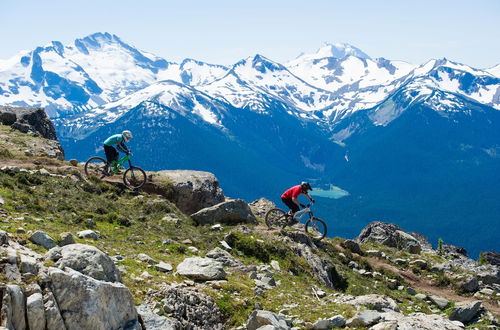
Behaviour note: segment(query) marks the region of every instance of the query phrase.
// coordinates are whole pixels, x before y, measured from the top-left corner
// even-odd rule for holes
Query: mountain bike
[[[308,204],[301,210],[295,213],[293,217],[287,212],[279,208],[274,208],[268,211],[265,216],[265,222],[269,229],[276,227],[284,229],[287,226],[291,226],[295,224],[300,222],[304,217],[308,216],[309,218],[305,223],[305,232],[311,235],[314,239],[319,240],[323,239],[327,233],[327,226],[323,220],[313,216],[313,213],[311,209],[311,204]]]
[[[103,158],[98,156],[95,156],[88,159],[84,167],[84,171],[87,177],[95,176],[102,181],[105,177],[110,177],[116,174],[121,174],[120,169],[124,168],[123,164],[128,163],[128,167],[123,174],[123,182],[129,189],[136,190],[142,187],[146,183],[147,179],[145,171],[139,167],[132,165],[131,158],[131,152],[128,152],[124,157],[120,158],[117,162],[112,165]]]

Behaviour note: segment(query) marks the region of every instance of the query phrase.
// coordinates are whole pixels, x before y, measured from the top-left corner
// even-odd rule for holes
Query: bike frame
[[[307,205],[304,209],[300,210],[295,213],[293,218],[297,220],[297,221],[301,221],[304,216],[309,215],[309,219],[313,217],[313,213],[310,205]]]
[[[126,154],[125,156],[121,158],[117,161],[116,165],[120,165],[123,166],[125,162],[127,162],[128,160],[129,166],[130,167],[132,167],[131,158],[130,154]]]

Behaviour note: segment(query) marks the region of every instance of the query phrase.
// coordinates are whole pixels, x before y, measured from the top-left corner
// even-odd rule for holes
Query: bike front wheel
[[[314,217],[313,217],[307,221],[305,225],[305,232],[311,235],[314,239],[319,240],[323,239],[326,236],[327,232],[327,227],[324,221],[318,218]]]
[[[132,166],[126,170],[123,175],[123,181],[124,183],[128,188],[133,190],[141,188],[146,182],[147,178],[146,174],[144,170],[140,168],[135,166]]]
[[[86,176],[89,177],[94,176],[102,180],[102,179],[108,175],[109,167],[109,163],[104,159],[100,157],[96,156],[89,159],[88,159],[84,166],[84,171]]]
[[[277,208],[275,208],[268,211],[265,216],[265,222],[269,229],[276,228],[285,228],[288,223],[288,218],[287,214],[284,210]]]

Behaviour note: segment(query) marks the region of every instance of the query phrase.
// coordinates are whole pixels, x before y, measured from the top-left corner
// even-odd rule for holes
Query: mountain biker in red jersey
[[[314,200],[307,192],[312,189],[311,185],[307,182],[302,182],[301,184],[292,187],[288,189],[282,194],[281,198],[284,204],[290,208],[290,215],[293,216],[298,210],[299,212],[300,207],[306,207],[299,202],[297,198],[301,194],[305,195],[310,201],[314,203]]]
[[[109,164],[113,167],[116,165],[119,155],[118,150],[124,153],[129,153],[130,151],[124,143],[127,142],[133,137],[131,132],[129,130],[125,130],[120,134],[116,134],[109,137],[104,141],[104,149],[107,160]],[[116,150],[115,146],[116,144]]]

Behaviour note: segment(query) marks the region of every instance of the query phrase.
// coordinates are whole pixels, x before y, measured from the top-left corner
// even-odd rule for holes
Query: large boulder
[[[379,311],[391,310],[399,313],[399,309],[397,303],[391,298],[387,296],[374,294],[368,294],[370,295],[354,296],[343,296],[336,299],[336,303],[345,304],[351,305],[356,307],[363,306],[368,306],[373,309]]]
[[[246,202],[240,199],[223,202],[218,204],[201,210],[191,215],[191,216],[198,224],[202,225],[213,224],[217,222],[228,224],[247,223],[256,224],[257,220]]]
[[[151,173],[147,183],[144,188],[146,191],[162,195],[175,204],[180,210],[186,214],[192,214],[204,208],[223,202],[225,198],[219,184],[218,180],[212,173],[199,171],[181,170],[171,170],[167,171],[162,171]]]
[[[263,310],[254,310],[250,316],[247,322],[246,329],[249,330],[256,330],[264,326],[269,325],[274,327],[274,329],[285,330],[291,328],[287,324],[286,320],[282,317],[272,312]]]
[[[35,244],[42,246],[47,250],[52,248],[56,246],[57,245],[54,239],[51,237],[46,233],[42,231],[35,231],[29,238],[29,240]]]
[[[111,258],[106,254],[95,247],[83,244],[72,244],[61,247],[56,247],[48,251],[45,258],[54,261],[59,268],[68,267],[98,280],[110,282],[121,282],[121,277],[118,269]]]
[[[48,275],[51,281],[51,288],[60,310],[65,324],[68,329],[93,329],[97,330],[118,329],[140,329],[137,312],[134,305],[133,297],[127,287],[120,283],[112,283],[97,280],[69,268],[63,270],[52,267],[48,269]]]
[[[373,242],[403,250],[413,253],[420,253],[422,249],[420,244],[416,238],[405,232],[397,225],[383,222],[376,221],[370,223],[364,228],[356,239],[359,243]]]
[[[458,303],[453,307],[449,317],[450,320],[455,320],[459,321],[463,323],[467,323],[471,321],[478,315],[482,308],[482,304],[481,301],[475,301],[473,302],[462,302]]]
[[[221,263],[211,258],[192,257],[184,259],[177,267],[177,273],[197,280],[218,280],[226,278],[226,274]]]
[[[307,262],[311,270],[313,278],[314,278],[320,283],[328,287],[334,288],[341,289],[345,288],[346,284],[346,280],[343,276],[338,273],[335,267],[330,261],[323,259],[313,252],[313,250],[308,246],[300,243],[292,247],[292,251],[297,255],[304,258]]]

